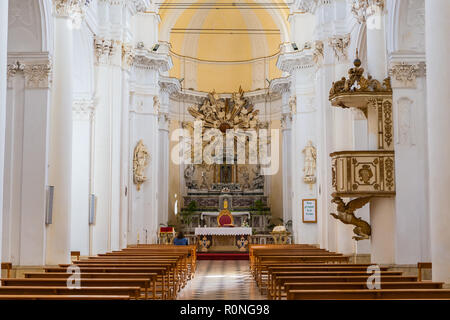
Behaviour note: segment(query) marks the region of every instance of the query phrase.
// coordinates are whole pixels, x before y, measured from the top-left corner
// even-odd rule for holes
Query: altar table
[[[248,245],[250,242],[250,237],[252,234],[252,228],[248,227],[203,227],[195,228],[195,235],[197,236],[198,250],[202,252],[216,252],[237,251],[244,252],[248,251]]]

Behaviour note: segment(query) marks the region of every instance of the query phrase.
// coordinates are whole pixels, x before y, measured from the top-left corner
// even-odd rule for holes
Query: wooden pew
[[[291,290],[365,290],[369,290],[366,282],[338,282],[308,283],[295,283],[286,282],[284,285],[284,291],[287,292]],[[401,281],[402,282],[380,282],[381,287],[384,291],[384,289],[442,289],[444,283],[434,282],[420,282],[422,283]],[[280,299],[287,294],[282,294],[281,289],[276,296],[277,299]]]
[[[149,252],[140,250],[142,251],[137,253],[118,252],[103,254],[96,257],[91,257],[87,260],[83,260],[81,261],[100,260],[130,260],[128,259],[135,260],[154,260],[175,259],[180,259],[179,264],[177,264],[177,268],[182,275],[188,279],[192,278],[195,271],[195,266],[192,259],[188,258],[188,251],[184,250],[181,252]]]
[[[335,262],[348,262],[349,257],[341,256],[330,255],[322,256],[313,256],[291,255],[271,255],[267,256],[265,255],[261,255],[257,257],[255,269],[255,276],[257,284],[260,288],[263,283],[262,275],[267,273],[267,268],[265,268],[265,262],[270,262],[275,261],[278,263],[282,262],[286,264],[293,263],[316,262],[316,263]]]
[[[139,286],[144,294],[144,299],[149,299],[149,291],[151,290],[152,294],[150,299],[157,299],[157,289],[156,285],[157,275],[153,273],[148,274],[136,273],[83,273],[81,278],[83,282],[83,286]],[[67,280],[72,274],[58,272],[54,273],[46,272],[48,273],[25,273],[25,279],[38,279],[42,280],[47,279],[63,279]],[[87,280],[95,279],[97,281],[87,281]],[[162,289],[161,291],[161,299],[162,297]]]
[[[177,268],[176,261],[169,262],[167,261],[155,262],[157,261],[150,261],[132,262],[128,260],[115,262],[115,261],[99,262],[96,260],[88,262],[84,262],[80,261],[75,264],[81,268],[85,267],[94,268],[115,268],[119,267],[130,268],[145,268],[160,267],[164,267],[168,268],[168,286],[173,286],[174,294],[179,291],[182,283],[185,279],[179,274],[179,269]],[[65,264],[61,264],[60,267],[66,268],[70,265]]]
[[[417,266],[418,268],[418,281],[422,281],[422,269],[432,269],[432,263],[430,262],[418,262]]]
[[[66,286],[2,286],[0,289],[0,296],[3,295],[92,295],[90,296],[98,295],[107,296],[105,295],[122,296],[127,296],[133,299],[140,299],[140,287],[127,287],[123,286],[119,287],[81,287],[77,289],[70,289]]]
[[[393,289],[369,290],[365,290],[289,290],[287,293],[287,299],[290,300],[382,300],[427,299],[443,299],[450,300],[450,289]]]
[[[399,271],[389,271],[387,267],[380,267],[380,290],[370,290],[366,282],[373,274],[366,271],[370,264],[348,264],[349,257],[340,254],[310,247],[297,247],[293,245],[285,246],[251,246],[251,269],[257,283],[262,291],[267,285],[269,299],[281,299],[284,295],[289,299],[397,299],[450,299],[450,290],[442,289],[444,283],[434,282],[417,282],[418,277],[405,276]],[[418,265],[418,267],[428,267],[428,264]],[[329,264],[332,262],[340,264]]]
[[[196,267],[196,246],[189,246],[183,247],[167,245],[141,245],[115,252],[111,252],[94,257],[79,258],[71,264],[62,264],[57,267],[45,267],[43,273],[34,272],[25,274],[25,279],[1,279],[0,295],[6,299],[78,299],[82,300],[91,299],[119,299],[140,298],[142,289],[146,300],[149,296],[148,292],[151,285],[152,289],[152,298],[157,298],[157,287],[161,289],[161,299],[174,298],[176,294],[187,281],[192,278]],[[74,274],[67,272],[67,267],[76,265],[80,271],[80,289],[68,289],[66,280]]]
[[[275,291],[280,282],[276,279],[281,276],[300,276],[313,278],[317,277],[326,276],[337,276],[341,277],[354,276],[364,276],[369,277],[366,271],[281,271],[277,272],[272,272],[272,281],[268,285],[268,289],[269,293]],[[381,271],[379,276],[401,276],[403,272],[397,271]]]
[[[134,294],[137,289],[136,295],[133,294],[133,297],[140,298],[140,292],[143,285],[145,292],[145,299],[148,299],[148,295],[149,279],[128,279],[124,278],[106,279],[96,278],[98,279],[80,279],[80,286],[82,289],[87,288],[106,288],[125,288],[133,291]],[[63,287],[76,294],[78,289],[69,289],[67,286],[67,279],[61,278],[13,278],[11,279],[0,279],[2,287],[36,287],[40,288],[47,287]],[[100,293],[104,295],[108,293]]]
[[[1,265],[1,270],[6,270],[7,272],[7,277],[9,278],[11,273],[12,267],[12,263],[10,262],[2,262]]]
[[[0,295],[0,300],[129,300],[130,298],[129,296],[125,296],[103,295]]]
[[[290,264],[281,266],[280,265],[272,266],[266,266],[267,270],[267,283],[269,287],[268,290],[269,297],[274,290],[277,285],[277,277],[281,276],[298,275],[299,272],[327,272],[331,271],[336,272],[340,271],[355,272],[362,272],[363,274],[367,274],[367,266],[365,265],[340,264],[336,265],[325,264],[307,265],[293,265]],[[380,271],[386,272],[388,269],[388,267],[380,267]]]
[[[104,267],[80,267],[81,277],[83,277],[85,273],[142,273],[155,273],[161,279],[162,293],[162,299],[172,298],[169,286],[168,279],[168,267],[158,267],[154,266],[150,267],[112,267],[106,266]],[[54,272],[67,273],[67,268],[63,267],[44,267],[45,272]]]

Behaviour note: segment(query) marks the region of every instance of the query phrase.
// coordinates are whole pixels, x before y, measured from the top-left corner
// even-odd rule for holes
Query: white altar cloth
[[[252,235],[252,228],[248,227],[202,227],[198,228],[195,228],[195,235]]]

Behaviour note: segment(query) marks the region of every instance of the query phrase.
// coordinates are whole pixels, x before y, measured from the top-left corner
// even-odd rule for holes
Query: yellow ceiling
[[[281,20],[286,26],[289,12],[287,8],[266,9],[257,7],[258,3],[277,3],[273,1],[236,0],[232,2],[242,5],[248,4],[252,8],[226,9],[221,8],[230,4],[232,0],[204,0],[196,1],[166,0],[159,12],[161,17],[160,32],[160,39],[168,38],[162,34],[162,25],[167,33],[170,27],[169,41],[176,56],[172,56],[174,66],[170,72],[170,76],[187,79],[193,75],[185,75],[186,60],[195,65],[193,69],[187,68],[187,72],[195,73],[195,84],[193,89],[204,91],[230,92],[237,91],[240,85],[247,91],[255,88],[254,76],[273,78],[281,76],[281,72],[275,67],[276,57],[282,37],[279,25]],[[265,60],[268,67],[264,67],[264,75],[256,75],[253,60],[268,56],[272,57]],[[171,5],[185,3],[185,8],[167,9],[164,5]],[[274,19],[273,15],[278,15],[278,25]],[[206,9],[199,6],[213,4]],[[284,4],[284,1],[278,1],[277,4]]]

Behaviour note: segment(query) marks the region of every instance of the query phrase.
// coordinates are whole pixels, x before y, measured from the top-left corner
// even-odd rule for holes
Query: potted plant
[[[197,202],[195,201],[191,201],[188,205],[181,213],[181,218],[183,224],[188,225],[192,222],[192,216],[196,210],[197,208]]]

